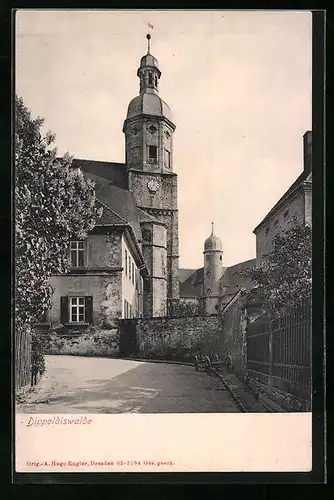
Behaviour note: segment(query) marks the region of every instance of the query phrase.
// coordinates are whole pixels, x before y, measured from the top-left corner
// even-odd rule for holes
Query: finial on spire
[[[151,35],[149,34],[147,34],[146,37],[148,41],[148,45],[147,54],[150,54],[150,43]]]
[[[212,228],[212,235],[214,231],[214,222],[211,222]]]

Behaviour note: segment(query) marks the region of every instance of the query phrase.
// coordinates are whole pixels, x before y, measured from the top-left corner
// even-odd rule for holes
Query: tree
[[[250,300],[260,297],[263,302],[264,309],[278,311],[288,307],[292,307],[297,305],[311,296],[312,272],[312,259],[311,255],[312,239],[312,233],[311,228],[307,225],[301,225],[294,219],[291,225],[283,232],[277,235],[274,240],[274,249],[266,255],[261,265],[253,268],[245,269],[239,273],[244,277],[250,277],[254,286],[244,293]]]
[[[66,250],[71,237],[82,238],[86,236],[88,231],[94,227],[95,219],[99,214],[95,206],[94,185],[89,179],[85,179],[80,169],[71,167],[72,159],[67,153],[63,158],[56,158],[57,151],[54,145],[55,137],[50,131],[42,138],[41,129],[44,120],[40,118],[32,119],[30,111],[25,107],[22,99],[16,96],[15,103],[15,269],[15,330],[21,334],[31,332],[33,325],[50,306],[52,290],[48,280],[52,275],[66,272],[70,268]],[[40,345],[37,341],[32,345]],[[33,359],[37,359],[33,352]]]

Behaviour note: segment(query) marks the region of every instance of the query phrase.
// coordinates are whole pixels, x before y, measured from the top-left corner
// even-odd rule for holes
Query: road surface
[[[239,410],[232,396],[219,380],[202,372],[197,372],[194,367],[175,364],[142,362],[129,360],[71,356],[46,356],[46,372],[38,388],[17,406],[17,411],[27,413],[76,413],[102,413],[106,414],[121,413],[175,413],[238,412]]]

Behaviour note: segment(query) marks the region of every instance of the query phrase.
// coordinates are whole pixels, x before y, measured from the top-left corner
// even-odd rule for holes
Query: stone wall
[[[170,359],[181,360],[193,360],[195,354],[197,354],[199,349],[206,355],[212,352],[219,341],[221,329],[221,324],[219,316],[194,316],[192,317],[166,318],[161,318],[139,319],[136,326],[138,355],[144,358]]]
[[[245,375],[246,365],[246,321],[244,300],[239,293],[228,305],[223,312],[222,317],[222,340],[220,344],[220,357],[224,359],[224,358],[227,353],[230,357],[233,371],[238,375],[242,377]]]
[[[283,409],[292,412],[305,411],[307,412],[311,411],[312,404],[310,399],[305,399],[292,394],[286,391],[280,389],[269,384],[263,383],[253,377],[247,378],[247,383],[260,400],[261,396],[265,396],[279,405]]]

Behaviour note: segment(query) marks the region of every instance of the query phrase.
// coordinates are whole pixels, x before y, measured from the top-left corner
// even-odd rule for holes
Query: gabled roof
[[[187,273],[188,275],[187,279],[183,282],[179,282],[180,297],[199,297],[201,294],[201,283],[203,282],[204,272],[204,268],[200,268],[201,269],[194,270],[181,270],[184,277]],[[183,272],[188,271],[188,273]]]
[[[197,285],[203,282],[204,274],[204,269],[203,267],[196,270],[186,279],[184,283],[195,285]]]
[[[113,225],[117,224],[118,225],[122,224],[123,225],[129,223],[106,205],[105,204],[100,202],[100,200],[96,199],[96,202],[97,208],[101,208],[103,209],[102,216],[97,219],[96,221],[96,225]]]
[[[72,164],[75,167],[80,167],[84,173],[93,174],[111,181],[118,187],[123,189],[127,189],[127,176],[126,165],[122,163],[107,162],[74,158]]]
[[[183,269],[179,268],[179,282],[182,283],[186,281],[196,270],[197,269]]]
[[[303,170],[303,171],[299,176],[278,201],[259,224],[256,227],[253,231],[255,234],[264,224],[270,220],[280,206],[299,188],[306,183],[312,182],[312,176],[307,170]]]
[[[101,204],[105,205],[113,211],[119,217],[123,220],[122,224],[127,223],[131,225],[138,241],[141,241],[141,231],[139,222],[139,218],[137,206],[134,197],[132,193],[124,189],[119,188],[108,179],[100,177],[90,172],[85,174],[95,183],[95,188],[96,198]],[[112,215],[106,214],[105,216],[107,217],[112,219]]]

